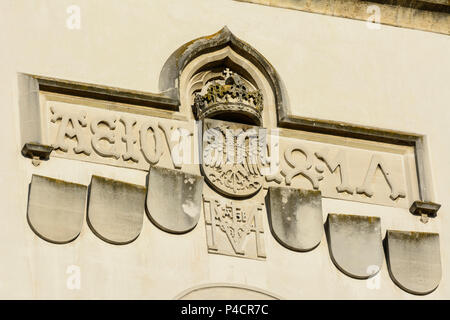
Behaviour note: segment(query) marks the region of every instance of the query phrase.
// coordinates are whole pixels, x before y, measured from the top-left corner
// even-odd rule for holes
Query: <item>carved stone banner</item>
[[[59,157],[74,159],[84,161],[95,162],[143,170],[148,170],[149,166],[158,164],[181,170],[184,164],[194,164],[193,141],[193,123],[158,117],[146,116],[118,111],[109,111],[102,108],[88,107],[59,100],[48,103],[47,115],[49,119],[48,135],[49,143],[54,148],[53,155]]]
[[[313,134],[305,135],[298,131],[286,129],[272,129],[206,118],[197,127],[202,130],[197,131],[195,122],[169,119],[151,115],[131,114],[118,107],[107,110],[100,105],[90,106],[75,104],[76,100],[69,101],[50,95],[53,100],[46,100],[43,113],[47,115],[46,134],[48,143],[54,147],[53,156],[145,170],[151,165],[173,169],[178,169],[195,174],[203,173],[207,183],[216,191],[225,196],[235,198],[250,198],[262,188],[284,186],[305,189],[320,190],[324,197],[408,208],[414,199],[419,198],[414,155],[414,150],[406,146],[398,146],[325,137]],[[202,150],[199,158],[197,150]],[[200,163],[201,172],[197,171]]]
[[[204,209],[206,228],[208,247],[208,252],[241,257],[257,259],[264,259],[266,255],[264,241],[264,232],[262,218],[264,204],[256,204],[252,202],[245,202],[214,198],[203,197]]]

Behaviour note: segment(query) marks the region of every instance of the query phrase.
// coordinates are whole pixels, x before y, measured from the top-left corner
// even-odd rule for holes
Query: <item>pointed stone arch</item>
[[[212,35],[201,37],[186,43],[173,52],[164,65],[160,74],[159,85],[159,90],[167,96],[171,98],[179,101],[180,97],[180,76],[187,65],[196,58],[201,55],[219,50],[228,47],[255,65],[264,76],[272,88],[274,96],[278,122],[284,119],[289,113],[288,111],[289,105],[287,93],[284,85],[276,70],[265,57],[250,45],[237,37],[226,26],[218,32]]]
[[[206,300],[210,299],[225,300],[231,299],[238,300],[280,300],[284,299],[277,295],[262,289],[251,286],[240,284],[216,283],[209,284],[206,284],[195,286],[183,291],[176,296],[173,300]]]

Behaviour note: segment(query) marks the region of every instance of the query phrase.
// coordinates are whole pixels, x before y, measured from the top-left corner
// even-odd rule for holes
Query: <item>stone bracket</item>
[[[21,152],[24,157],[32,159],[33,163],[35,166],[39,165],[41,160],[45,160],[45,161],[49,160],[49,157],[52,151],[53,151],[53,147],[37,143],[25,143],[23,147]]]
[[[421,216],[421,220],[423,223],[427,223],[429,217],[433,217],[433,218],[437,216],[437,213],[441,206],[441,205],[436,203],[423,201],[414,201],[409,210],[413,215],[416,215]]]

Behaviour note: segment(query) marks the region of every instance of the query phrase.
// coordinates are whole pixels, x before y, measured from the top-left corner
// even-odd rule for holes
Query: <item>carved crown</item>
[[[193,108],[194,115],[198,121],[208,117],[212,117],[226,113],[232,113],[241,115],[251,119],[257,124],[261,124],[263,105],[263,97],[260,90],[251,90],[246,82],[237,74],[227,69],[222,72],[224,79],[216,79],[211,80],[204,85],[199,93],[195,93]]]

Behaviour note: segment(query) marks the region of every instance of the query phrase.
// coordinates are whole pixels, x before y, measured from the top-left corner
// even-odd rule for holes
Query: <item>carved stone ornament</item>
[[[208,252],[255,259],[266,259],[266,254],[264,240],[264,231],[262,219],[262,215],[263,205],[252,202],[245,202],[233,201],[216,198],[208,198],[204,196],[204,210],[207,236],[208,246]]]
[[[262,121],[263,99],[262,93],[256,89],[252,90],[249,83],[236,73],[231,72],[229,69],[225,69],[222,77],[218,79],[214,78],[206,83],[203,87],[200,92],[195,94],[194,103],[192,107],[196,119],[201,120],[205,118],[211,118],[224,113],[237,113],[249,118],[256,124],[260,125]]]
[[[202,170],[207,182],[218,192],[226,196],[240,198],[252,196],[259,191],[263,183],[263,177],[261,173],[261,168],[265,160],[259,155],[263,154],[260,150],[262,146],[259,145],[259,128],[240,124],[209,119],[205,119],[203,127],[203,153]]]

